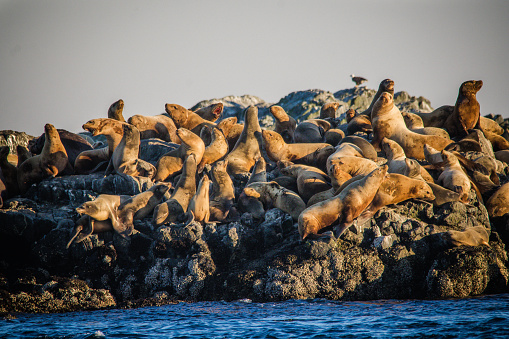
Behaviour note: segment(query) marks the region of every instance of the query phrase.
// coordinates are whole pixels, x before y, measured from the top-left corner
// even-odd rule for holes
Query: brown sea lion
[[[387,170],[387,166],[383,166],[374,170],[365,177],[350,184],[345,188],[336,196],[332,198],[318,203],[306,208],[299,216],[298,221],[298,227],[301,240],[308,238],[315,238],[319,237],[318,232],[324,228],[331,225],[339,219],[339,225],[334,233],[338,237],[346,230],[371,202],[386,174]]]
[[[181,175],[169,200],[156,206],[153,213],[152,223],[157,227],[169,222],[174,222],[183,220],[184,218],[190,202],[196,191],[196,177],[197,163],[195,154],[191,153],[184,161]]]
[[[337,118],[337,111],[340,105],[338,102],[328,102],[330,103],[325,103],[321,108],[319,118],[322,119],[329,119],[333,120]]]
[[[205,150],[205,145],[202,139],[194,133],[184,128],[179,128],[176,133],[181,140],[180,147],[161,156],[156,165],[157,171],[153,181],[164,181],[171,177],[180,171],[183,167],[184,162],[186,158],[193,154],[195,155],[195,159],[199,164],[203,157]]]
[[[338,168],[345,172],[349,174],[353,177],[359,175],[363,175],[363,176],[368,174],[378,167],[378,166],[374,161],[364,158],[352,156],[343,156],[343,157],[331,160],[330,165],[328,171],[329,171],[332,165],[337,164]]]
[[[87,201],[75,209],[80,215],[85,214],[98,221],[102,221],[109,220],[111,223],[114,230],[124,237],[128,237],[132,233],[132,229],[127,228],[120,221],[118,217],[118,207],[131,197],[127,195],[118,195],[102,194],[91,201]]]
[[[383,93],[390,93],[393,97],[394,93],[394,83],[395,82],[390,79],[385,79],[380,82],[379,87],[368,108],[360,114],[362,115],[366,115],[372,118],[371,113],[375,103],[381,95]]]
[[[17,167],[12,164],[8,161],[8,157],[10,150],[9,146],[0,146],[0,169],[4,179],[3,182],[8,193],[3,196],[9,197],[13,197],[19,194],[19,189],[17,177],[17,171],[18,171]]]
[[[198,186],[197,190],[195,194],[192,198],[189,204],[187,212],[190,216],[191,220],[187,222],[190,224],[193,220],[203,224],[209,223],[210,214],[209,195],[210,185],[210,181],[209,177],[205,174],[201,179]]]
[[[209,139],[211,141],[206,146],[202,158],[198,166],[198,173],[201,173],[206,165],[211,164],[218,160],[222,159],[228,152],[229,149],[227,141],[223,133],[219,128],[215,127],[212,128],[206,125],[201,132],[200,138],[203,140]]]
[[[484,83],[480,80],[477,81],[471,80],[461,84],[455,106],[452,114],[448,116],[442,128],[446,129],[451,137],[463,137],[467,135],[470,129],[477,129],[481,130],[480,121],[480,106],[476,98],[476,94],[481,88]]]
[[[410,131],[406,126],[400,111],[394,104],[393,96],[385,91],[374,105],[371,113],[372,117],[373,133],[373,139],[372,143],[375,149],[380,149],[380,143],[384,137],[396,141],[404,150],[407,157],[420,160],[424,159],[424,152],[423,148],[425,144],[431,145],[434,149],[441,150],[453,141],[437,136],[423,135]]]
[[[20,193],[25,193],[32,184],[37,183],[48,177],[54,177],[67,171],[73,173],[69,163],[66,151],[60,139],[57,129],[52,124],[45,124],[45,142],[41,153],[26,160],[21,164],[17,171],[17,180]]]
[[[275,106],[271,106],[269,110],[275,119],[275,126],[274,131],[280,134],[283,138],[286,143],[294,143],[294,136],[295,130],[297,123],[295,119],[287,114],[281,106],[273,105]]]
[[[243,212],[248,212],[252,215],[254,219],[263,219],[265,212],[265,210],[261,201],[253,197],[249,196],[242,192],[239,197],[237,201],[237,205]],[[266,163],[263,157],[260,157],[255,164],[252,171],[249,179],[246,186],[252,183],[257,182],[267,182]]]
[[[492,144],[493,150],[494,152],[502,150],[505,150],[509,149],[509,141],[500,135],[486,131],[483,131],[485,136],[490,142]]]
[[[31,152],[25,147],[21,145],[17,145],[16,148],[17,158],[18,156],[17,166],[15,167],[19,168],[19,167],[24,161],[33,156]]]
[[[183,128],[187,129],[191,131],[197,135],[200,135],[201,130],[205,125],[211,126],[215,126],[216,124],[210,121],[206,120],[199,115],[179,105],[175,104],[166,104],[165,107],[166,112],[173,121],[178,129]]]
[[[504,129],[495,121],[492,119],[485,117],[480,116],[480,126],[482,131],[484,132],[488,132],[493,133],[497,135],[501,135],[504,133]]]
[[[490,247],[489,242],[489,235],[487,229],[483,226],[477,226],[473,227],[469,227],[463,231],[449,230],[441,235],[450,245],[458,247],[459,246],[476,246],[485,245]]]
[[[259,124],[258,117],[258,108],[255,106],[251,106],[245,110],[245,123],[242,132],[237,141],[234,147],[226,157],[228,165],[228,173],[233,174],[231,175],[248,173],[259,157],[261,157],[262,131]]]
[[[180,139],[176,134],[177,129],[173,120],[166,115],[160,114],[161,115],[150,116],[136,115],[132,116],[128,119],[128,123],[129,123],[136,127],[140,132],[140,139],[158,138],[165,141],[180,144]]]
[[[357,145],[350,143],[342,143],[336,147],[334,153],[330,155],[327,159],[326,166],[328,172],[330,168],[330,167],[332,163],[335,159],[339,159],[346,156],[364,158],[362,151]]]
[[[222,103],[217,103],[195,110],[194,112],[204,119],[213,122],[217,121],[221,116],[222,112],[223,114],[224,104]]]
[[[385,154],[387,161],[388,169],[388,173],[397,173],[401,174],[406,175],[411,172],[413,168],[414,168],[420,172],[414,175],[420,178],[428,182],[434,183],[434,179],[432,177],[425,168],[419,165],[416,160],[407,158],[402,147],[396,142],[392,140],[385,138],[382,141],[382,149]]]
[[[372,133],[372,127],[370,119],[365,115],[361,114],[352,118],[348,123],[346,129],[346,134],[348,135],[352,135],[358,132],[360,132],[368,134]]]
[[[275,181],[270,182],[258,182],[252,183],[245,187],[243,192],[248,196],[258,199],[266,206],[272,206],[279,209],[288,214],[295,220],[298,220],[300,213],[307,207],[299,195],[281,186]]]
[[[319,192],[310,197],[307,203],[308,207],[321,201],[329,199],[333,197],[339,193],[338,191],[342,185],[352,178],[352,176],[340,169],[337,165],[333,164],[328,171],[328,175],[331,181],[332,187],[325,191]]]
[[[115,149],[111,157],[110,161],[104,175],[108,175],[114,171],[119,174],[126,174],[132,176],[141,176],[153,179],[156,174],[156,168],[148,162],[138,158],[139,154],[140,138],[140,134],[138,130],[135,126],[128,124],[123,124],[123,135],[121,141]]]
[[[227,172],[228,166],[228,159],[223,159],[225,160],[218,161],[213,164],[211,172],[212,186],[212,190],[210,196],[210,221],[223,221],[227,218],[235,199],[235,191],[233,183]]]
[[[446,130],[436,127],[425,127],[421,117],[415,113],[405,112],[401,112],[403,117],[407,128],[416,133],[426,135],[437,135],[445,138],[450,140],[450,137]]]
[[[252,172],[248,181],[246,185],[249,185],[250,183],[259,182],[267,182],[266,162],[263,157],[260,157],[256,162],[253,168]]]
[[[121,122],[125,122],[125,120],[123,116],[124,101],[120,98],[119,100],[110,105],[109,109],[108,110],[108,118],[120,121]]]
[[[331,128],[331,124],[327,121],[322,119],[311,119],[298,123],[295,129],[294,136],[294,143],[323,143],[325,140],[324,136],[327,131]]]
[[[225,119],[218,123],[218,128],[222,130],[226,138],[228,145],[229,150],[233,150],[242,132],[244,125],[237,123],[237,117],[231,117],[226,119]]]
[[[331,128],[324,134],[325,142],[333,146],[337,146],[340,142],[345,136],[345,133],[340,129],[335,128]]]
[[[113,225],[109,219],[105,220],[96,220],[88,215],[85,214],[80,217],[76,223],[71,233],[69,242],[67,244],[66,248],[69,248],[73,242],[80,243],[91,235],[105,232],[110,231],[114,231]]]
[[[341,140],[339,144],[348,143],[354,144],[360,148],[364,157],[373,161],[377,161],[378,159],[377,152],[371,143],[367,141],[367,140],[363,138],[358,136],[354,136],[350,135],[345,137]]]
[[[486,203],[486,208],[490,217],[500,217],[506,215],[509,211],[509,183],[505,183],[490,197]]]
[[[417,115],[422,119],[424,127],[431,127],[442,128],[445,122],[449,116],[453,114],[454,106],[449,105],[445,105],[440,107],[429,113],[413,112]]]
[[[328,175],[316,167],[298,164],[293,164],[280,169],[280,172],[284,175],[292,176],[297,178],[297,182],[298,192],[304,201],[308,201],[310,197],[319,192],[325,191],[331,188],[331,186],[328,181]]]

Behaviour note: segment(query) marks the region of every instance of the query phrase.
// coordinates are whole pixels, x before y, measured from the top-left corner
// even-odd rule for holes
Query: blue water
[[[432,301],[413,300],[403,301],[390,300],[366,302],[338,302],[322,300],[280,302],[276,303],[220,302],[182,303],[173,305],[123,310],[94,311],[59,314],[19,314],[15,320],[0,320],[0,337],[5,338],[208,338],[362,338],[370,337],[379,338],[395,337],[400,338],[484,338],[509,337],[509,294],[504,294],[467,299]]]

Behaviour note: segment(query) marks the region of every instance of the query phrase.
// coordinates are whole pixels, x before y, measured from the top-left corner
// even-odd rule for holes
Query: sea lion
[[[206,125],[202,130],[200,136],[201,140],[209,139],[210,141],[208,145],[206,145],[202,158],[198,166],[198,173],[201,173],[206,165],[211,164],[218,160],[222,159],[228,152],[228,144],[226,139],[223,133],[219,128],[215,127],[212,128]],[[204,136],[207,135],[207,137]]]
[[[370,117],[372,121],[372,118],[371,113],[375,103],[383,93],[390,93],[393,97],[394,93],[394,81],[390,79],[385,79],[380,82],[379,87],[368,108],[359,115],[366,115]]]
[[[57,129],[60,139],[66,151],[71,167],[73,168],[76,159],[81,152],[93,150],[92,146],[86,139],[79,135],[68,131],[64,129]],[[30,141],[29,146],[30,152],[34,155],[40,154],[44,146],[45,140],[45,134],[43,134],[38,138]]]
[[[509,150],[502,150],[494,153],[496,159],[507,164],[509,164]]]
[[[298,164],[293,164],[280,169],[280,171],[283,175],[287,175],[292,176],[297,178],[297,182],[298,192],[304,201],[308,201],[310,197],[319,192],[325,191],[331,188],[331,186],[328,181],[329,179],[326,173],[317,168],[316,167]]]
[[[298,220],[300,213],[307,207],[299,195],[281,186],[275,181],[270,182],[257,182],[249,184],[243,191],[247,196],[261,200],[265,206],[273,206],[290,215],[295,221]]]
[[[174,121],[175,125],[178,129],[183,128],[187,129],[191,131],[197,135],[200,135],[201,129],[205,126],[215,126],[216,124],[210,121],[206,120],[199,115],[179,105],[175,104],[165,104],[165,110],[169,117]]]
[[[397,173],[409,176],[408,175],[412,170],[414,168],[419,171],[418,176],[423,180],[434,183],[434,180],[424,167],[420,166],[415,159],[411,159],[407,158],[403,149],[398,143],[390,139],[384,137],[382,141],[382,150],[385,154],[387,161],[388,169],[388,173]]]
[[[182,169],[185,159],[193,153],[197,162],[200,163],[203,157],[205,150],[205,145],[203,141],[199,136],[187,129],[183,128],[179,128],[176,133],[181,140],[180,147],[161,156],[156,164],[157,172],[154,178],[154,181],[164,181],[171,177]]]
[[[484,133],[481,130],[477,129],[473,129],[471,130],[470,130],[468,135],[461,139],[460,142],[466,140],[473,140],[478,142],[481,148],[481,151],[485,154],[494,157],[494,154],[493,147],[490,141],[486,138]]]
[[[322,106],[320,112],[319,119],[327,119],[334,120],[338,117],[337,115],[337,111],[341,103],[337,102],[330,102],[323,105]]]
[[[254,219],[263,219],[265,212],[265,210],[261,201],[253,197],[247,195],[242,191],[237,201],[237,205],[243,212],[248,212],[252,215]],[[257,182],[267,182],[266,163],[263,157],[260,157],[257,161],[254,166],[251,174],[246,186],[252,183]]]
[[[343,171],[349,174],[353,177],[359,175],[367,175],[375,169],[379,167],[374,161],[364,158],[352,156],[343,156],[343,157],[332,159],[328,168],[327,173],[333,164],[335,164]]]
[[[362,151],[357,145],[350,143],[342,143],[336,147],[334,153],[327,158],[326,165],[327,170],[328,172],[332,163],[335,159],[339,159],[346,156],[357,157],[364,158]]]
[[[406,126],[400,111],[394,104],[393,96],[385,91],[374,105],[371,113],[372,117],[373,133],[373,139],[372,143],[376,150],[380,149],[380,143],[384,137],[396,141],[404,150],[407,157],[414,158],[420,160],[424,159],[424,152],[423,148],[426,143],[439,151],[444,149],[449,144],[453,141],[437,136],[423,135],[410,131]]]
[[[426,135],[437,135],[445,138],[450,140],[450,137],[446,130],[436,127],[425,127],[422,118],[418,115],[414,113],[406,112],[401,112],[403,117],[407,128],[416,133]]]
[[[384,178],[377,191],[373,199],[366,209],[361,214],[358,218],[358,224],[362,225],[384,206],[397,203],[411,199],[421,199],[429,201],[435,200],[435,197],[431,188],[425,181],[410,178],[404,175],[395,173],[390,173]]]
[[[485,117],[480,116],[480,126],[482,131],[485,132],[489,132],[497,135],[501,135],[504,134],[504,130],[497,122],[492,119]]]
[[[205,174],[201,179],[198,186],[197,190],[195,194],[192,198],[189,204],[187,212],[190,216],[190,221],[186,224],[190,224],[192,221],[196,221],[200,223],[205,224],[209,222],[210,215],[209,194],[210,185],[210,181],[209,177]]]
[[[228,216],[230,210],[233,205],[235,198],[235,189],[232,181],[227,172],[228,167],[228,159],[217,161],[213,164],[211,171],[212,189],[210,196],[210,221],[224,221]]]
[[[18,171],[17,167],[12,164],[8,161],[8,157],[10,150],[9,146],[0,146],[0,169],[4,179],[3,182],[8,193],[3,196],[9,197],[13,197],[19,194],[19,189],[17,177],[18,177],[17,172]]]
[[[121,141],[115,149],[111,157],[110,161],[104,175],[108,175],[114,171],[120,174],[126,174],[132,176],[141,176],[153,179],[156,174],[156,168],[148,162],[138,158],[139,154],[140,138],[140,134],[138,130],[135,126],[128,124],[123,124],[123,135]]]
[[[500,135],[486,131],[483,131],[484,135],[485,135],[486,139],[488,139],[492,145],[493,150],[494,152],[502,150],[506,150],[509,149],[509,141]]]
[[[333,197],[339,193],[338,191],[342,185],[352,178],[352,176],[340,169],[337,165],[333,164],[328,171],[328,175],[330,179],[332,187],[325,191],[319,192],[310,197],[307,203],[308,207],[321,201],[329,199]]]
[[[361,114],[352,118],[348,123],[346,129],[346,135],[352,135],[358,132],[360,132],[368,134],[372,133],[372,125],[370,119],[365,115]]]
[[[110,105],[109,109],[108,110],[108,118],[120,121],[121,122],[125,122],[125,120],[123,116],[124,101],[120,98],[119,100]]]
[[[446,129],[451,137],[462,137],[467,135],[469,130],[474,128],[481,130],[480,121],[480,106],[476,98],[476,94],[481,88],[484,83],[480,80],[477,81],[471,80],[461,84],[455,106],[452,114],[448,116],[444,123],[443,128]]]
[[[218,128],[222,130],[226,138],[228,145],[229,150],[233,150],[242,132],[244,125],[237,123],[237,117],[231,117],[226,119],[225,119],[218,123]]]
[[[269,110],[275,119],[275,126],[274,131],[280,134],[285,142],[286,143],[294,143],[294,135],[297,123],[295,119],[287,114],[281,106],[273,105],[275,106],[271,106]]]
[[[262,142],[261,137],[262,131],[259,124],[258,117],[258,108],[255,106],[249,106],[245,112],[245,123],[242,132],[237,141],[234,147],[226,157],[228,165],[228,173],[233,175],[238,174],[248,173],[259,157],[261,157],[261,147]]]
[[[341,140],[339,144],[348,143],[354,144],[360,148],[364,157],[373,161],[377,161],[378,159],[377,152],[371,143],[367,141],[367,140],[363,138],[358,136],[354,136],[350,135],[345,137]]]
[[[85,214],[80,217],[76,223],[71,233],[69,242],[67,244],[66,248],[69,248],[73,242],[80,243],[91,235],[105,232],[110,231],[114,231],[113,225],[109,219],[105,220],[96,220],[88,215]]]
[[[190,202],[196,191],[196,172],[197,166],[196,155],[192,152],[184,161],[181,175],[169,200],[156,206],[153,213],[152,223],[157,227],[168,222],[172,222],[179,221],[183,219],[188,208]]]
[[[504,184],[490,197],[486,203],[486,208],[490,217],[500,217],[506,215],[509,211],[509,182]]]
[[[353,182],[345,188],[336,196],[332,198],[318,203],[306,208],[299,216],[298,221],[298,227],[301,240],[308,238],[315,238],[319,237],[318,232],[324,228],[332,224],[339,219],[339,225],[336,229],[335,234],[338,238],[344,232],[371,202],[386,174],[387,170],[387,166],[385,165],[374,170],[362,179]]]
[[[446,105],[440,107],[429,113],[413,112],[417,115],[422,119],[424,127],[431,127],[442,128],[447,118],[452,114],[454,110],[454,106]]]
[[[256,162],[253,168],[252,172],[248,181],[246,185],[249,185],[250,183],[259,182],[267,182],[266,162],[263,157],[260,157]]]
[[[323,143],[325,140],[324,136],[327,131],[331,128],[331,124],[327,121],[322,119],[311,119],[298,123],[295,129],[294,136],[294,143]]]
[[[224,103],[217,103],[195,110],[194,112],[204,119],[210,121],[210,122],[214,122],[218,120],[223,112],[224,107]]]
[[[325,133],[324,137],[325,139],[325,143],[327,143],[333,146],[337,146],[341,140],[345,137],[345,133],[340,129],[335,128],[331,128]]]
[[[165,141],[180,144],[180,138],[176,135],[177,128],[173,120],[166,115],[160,114],[161,115],[150,116],[136,115],[132,116],[128,119],[128,123],[132,124],[134,126],[139,130],[141,139],[158,138]]]
[[[16,148],[17,158],[18,156],[17,166],[15,167],[19,168],[22,163],[29,158],[30,158],[33,156],[31,152],[25,147],[21,145],[17,145]]]
[[[85,214],[98,221],[103,221],[108,220],[111,222],[113,229],[123,237],[127,237],[132,233],[132,229],[125,227],[120,221],[118,217],[118,207],[131,197],[127,195],[118,195],[102,194],[91,201],[87,201],[75,209],[81,215]]]
[[[65,148],[60,139],[57,129],[49,123],[45,125],[45,142],[41,153],[26,160],[21,164],[17,171],[17,180],[20,193],[25,193],[32,184],[37,183],[48,177],[55,177],[65,171],[72,172],[70,166]]]
[[[118,218],[122,228],[127,230],[128,234],[130,234],[134,228],[133,221],[142,219],[149,215],[161,201],[172,184],[164,183],[160,183],[155,185],[154,185],[147,190],[136,195],[128,199],[119,205],[118,210]]]
[[[446,232],[442,233],[443,238],[451,245],[456,247],[463,246],[476,246],[485,245],[490,247],[489,242],[489,235],[487,229],[483,226],[476,226],[474,227],[469,227],[463,231],[449,230]]]

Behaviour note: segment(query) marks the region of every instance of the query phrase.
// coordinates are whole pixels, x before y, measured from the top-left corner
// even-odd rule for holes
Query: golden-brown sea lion
[[[440,107],[429,113],[425,113],[415,112],[414,114],[418,115],[422,119],[424,127],[433,127],[442,128],[445,122],[449,116],[453,114],[454,106],[449,105],[445,105]]]
[[[180,147],[161,156],[156,165],[157,171],[153,181],[164,181],[171,177],[182,169],[185,159],[194,153],[197,163],[201,162],[205,151],[205,145],[203,141],[199,136],[185,128],[179,128],[176,133],[181,140]]]
[[[416,133],[426,135],[437,135],[445,138],[450,140],[450,137],[446,130],[436,127],[425,127],[422,118],[418,115],[414,113],[406,112],[401,112],[403,117],[407,128]]]
[[[218,123],[217,127],[222,130],[225,136],[228,143],[229,150],[233,150],[236,144],[236,143],[240,136],[244,127],[243,123],[238,125],[236,116],[224,119]]]
[[[388,169],[388,173],[397,173],[405,175],[408,175],[412,170],[413,167],[420,172],[414,175],[419,177],[423,180],[434,183],[432,176],[428,173],[426,169],[418,164],[416,160],[407,158],[402,147],[396,142],[390,139],[384,138],[382,141],[382,149],[385,154],[387,161]]]
[[[346,130],[346,134],[348,135],[352,135],[358,132],[360,132],[368,134],[372,133],[372,125],[370,120],[368,116],[361,114],[354,117],[348,122]]]
[[[153,213],[152,223],[157,227],[168,222],[173,222],[184,219],[187,210],[190,202],[196,191],[196,173],[197,165],[196,156],[193,152],[185,159],[182,170],[182,173],[169,200],[156,206]]]
[[[210,181],[209,177],[205,174],[201,179],[198,186],[197,190],[195,194],[192,198],[189,204],[188,208],[187,213],[191,215],[191,219],[188,224],[194,220],[200,223],[204,224],[209,222],[210,215],[209,194],[210,185]]]
[[[330,103],[325,103],[321,108],[319,118],[322,119],[332,119],[332,120],[337,118],[337,113],[336,113],[340,105],[338,102],[328,102]]]
[[[509,149],[509,141],[500,135],[486,131],[483,131],[485,136],[490,142],[492,146],[494,152],[502,150],[506,150]]]
[[[201,140],[210,140],[209,144],[206,145],[202,158],[198,166],[198,173],[201,173],[206,165],[211,164],[218,160],[222,159],[228,152],[228,144],[226,139],[223,133],[219,128],[215,127],[212,128],[206,125],[202,130],[200,136]]]
[[[349,174],[353,177],[359,175],[363,175],[363,176],[368,174],[378,167],[378,166],[374,161],[364,158],[352,156],[342,156],[344,157],[333,159],[331,160],[330,165],[327,171],[328,172],[333,164],[337,164],[338,168],[345,172]]]
[[[180,144],[180,139],[176,134],[177,129],[173,120],[166,115],[160,114],[161,115],[150,116],[136,115],[132,116],[128,119],[128,123],[132,124],[134,126],[139,130],[141,139],[158,138],[165,141]]]
[[[76,223],[71,233],[69,242],[67,244],[66,248],[69,248],[73,242],[80,243],[91,235],[105,232],[110,231],[114,231],[113,225],[109,219],[105,220],[96,220],[88,215],[85,214],[80,217]]]
[[[200,135],[201,130],[205,125],[211,126],[215,126],[216,124],[210,121],[206,120],[196,113],[189,110],[179,105],[175,104],[166,104],[165,107],[166,112],[173,121],[178,129],[183,128],[187,129],[191,131],[197,135]]]
[[[108,118],[120,121],[121,122],[125,122],[125,120],[123,116],[124,101],[120,98],[119,100],[110,105],[109,109],[108,110]]]
[[[471,80],[461,84],[455,106],[452,114],[448,116],[442,128],[446,129],[451,137],[462,137],[467,135],[470,129],[481,129],[480,122],[480,106],[476,98],[476,94],[481,88],[484,83],[480,80],[477,81]]]
[[[204,119],[213,122],[217,121],[220,117],[223,112],[224,107],[224,103],[217,103],[195,110],[194,112]]]
[[[331,181],[332,187],[325,191],[319,192],[310,197],[307,203],[308,207],[321,201],[329,199],[333,197],[339,193],[338,191],[340,187],[353,177],[342,170],[335,164],[333,164],[328,171],[328,175]]]
[[[262,132],[258,120],[258,108],[255,106],[251,106],[245,110],[245,123],[241,134],[234,147],[226,157],[228,165],[228,173],[235,175],[238,174],[248,173],[257,160],[261,155]]]
[[[297,178],[297,182],[298,192],[304,201],[308,201],[310,197],[319,192],[325,191],[331,188],[331,186],[328,181],[328,175],[316,167],[298,164],[293,164],[280,169],[280,171],[283,175],[287,175],[292,176]]]
[[[307,207],[299,195],[281,186],[275,181],[270,182],[257,182],[249,184],[248,186],[244,188],[244,193],[248,196],[261,200],[265,206],[273,206],[289,214],[294,220],[298,220],[299,214]]]
[[[509,211],[509,183],[505,183],[490,197],[486,203],[486,208],[490,217],[500,217],[506,215]]]
[[[489,247],[489,235],[487,229],[483,226],[476,226],[474,227],[469,227],[463,231],[449,230],[442,235],[447,242],[453,246],[476,246],[485,245]]]
[[[384,178],[387,171],[387,166],[383,166],[374,170],[369,174],[363,178],[352,183],[345,188],[336,196],[332,198],[313,205],[307,208],[299,215],[298,222],[299,233],[302,240],[308,237],[313,238],[319,237],[318,232],[324,228],[332,224],[339,219],[339,225],[336,230],[335,235],[338,237],[345,231],[371,202]]]
[[[341,140],[339,144],[348,143],[354,144],[362,150],[362,153],[364,157],[373,161],[377,161],[378,159],[377,152],[373,146],[372,144],[362,137],[350,135],[345,137]]]
[[[385,79],[380,82],[379,87],[368,108],[360,114],[370,116],[372,121],[372,118],[371,113],[374,105],[383,92],[384,93],[390,93],[393,97],[394,93],[394,83],[395,82],[390,79]]]
[[[8,197],[13,197],[19,194],[19,189],[17,177],[17,171],[18,171],[17,167],[12,164],[8,161],[8,157],[10,150],[9,146],[0,146],[0,169],[4,179],[3,181],[7,191],[7,194],[3,194]]]
[[[331,124],[327,121],[322,119],[311,119],[298,123],[295,129],[294,136],[294,143],[323,143],[325,140],[324,136],[327,131],[331,128]]]
[[[66,151],[60,139],[57,129],[52,124],[45,124],[45,142],[41,154],[32,157],[24,161],[17,170],[17,180],[20,193],[25,193],[32,184],[37,183],[48,177],[55,177],[66,170],[71,171]]]
[[[118,195],[102,194],[93,200],[85,202],[75,210],[80,214],[85,214],[98,221],[110,220],[114,230],[124,237],[128,236],[132,233],[132,229],[126,228],[120,221],[118,217],[118,208],[120,204],[131,198],[127,195]]]
[[[135,126],[128,124],[123,124],[123,135],[121,141],[115,149],[111,157],[110,161],[104,175],[108,175],[114,171],[119,174],[126,174],[132,176],[141,176],[153,179],[156,174],[156,168],[148,162],[138,158],[139,154],[140,138],[140,134],[138,130]]]
[[[213,164],[211,172],[212,186],[212,191],[210,195],[210,221],[224,221],[228,216],[230,210],[233,205],[235,198],[235,191],[233,183],[227,172],[228,164],[228,159],[223,159],[225,160],[218,161]]]
[[[414,158],[420,160],[424,159],[424,152],[423,148],[425,144],[431,145],[434,149],[441,150],[453,141],[437,136],[423,135],[410,131],[406,126],[400,111],[394,104],[393,98],[391,94],[384,92],[373,106],[372,114],[373,135],[373,139],[372,143],[375,149],[380,149],[380,143],[384,137],[396,141],[404,150],[407,157]]]
[[[270,107],[270,113],[274,116],[275,120],[275,126],[274,131],[280,134],[283,138],[286,143],[294,143],[294,134],[297,123],[294,118],[288,115],[281,106],[274,105]]]
[[[480,116],[480,126],[482,131],[484,132],[488,132],[493,133],[498,135],[502,135],[504,133],[504,129],[495,121],[492,119],[485,117]]]
[[[330,168],[330,167],[332,163],[335,159],[339,159],[346,156],[364,158],[362,151],[357,145],[350,143],[342,143],[336,147],[334,153],[330,155],[327,159],[326,166],[328,172]]]

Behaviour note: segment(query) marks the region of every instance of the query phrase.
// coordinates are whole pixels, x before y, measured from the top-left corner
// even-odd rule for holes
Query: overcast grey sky
[[[110,104],[121,98],[125,101],[124,117],[136,114],[151,115],[163,113],[165,103],[175,103],[190,107],[201,100],[233,95],[252,94],[270,102],[276,102],[290,92],[315,88],[331,91],[353,87],[349,74],[354,73],[368,78],[367,87],[374,88],[385,78],[394,79],[396,91],[404,90],[413,95],[421,95],[431,100],[432,106],[454,105],[459,86],[466,79],[484,80],[484,85],[478,95],[482,114],[494,113],[509,116],[508,100],[509,88],[509,1],[412,1],[408,0],[306,1],[293,0],[265,1],[112,1],[0,0],[0,129],[13,129],[35,135],[42,134],[45,122],[76,132],[81,131],[81,125],[91,118],[105,117]]]

